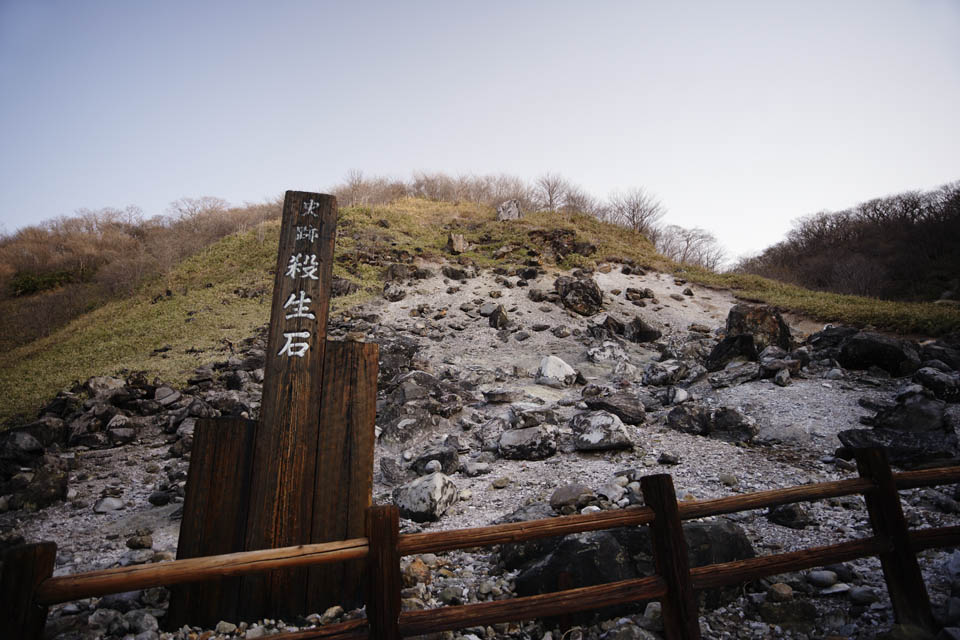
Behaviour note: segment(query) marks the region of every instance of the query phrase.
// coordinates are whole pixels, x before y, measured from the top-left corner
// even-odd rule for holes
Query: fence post
[[[399,630],[399,617],[401,608],[400,595],[401,588],[400,557],[397,545],[399,534],[399,512],[395,505],[375,505],[366,510],[366,531],[369,544],[369,551],[367,569],[367,592],[366,607],[367,617],[370,627],[370,637],[385,640],[398,640],[402,637]]]
[[[855,449],[855,456],[860,476],[871,480],[876,486],[864,494],[871,524],[875,535],[885,537],[891,541],[891,549],[879,556],[897,622],[916,626],[934,633],[938,628],[934,620],[925,584],[909,536],[909,532],[903,514],[900,499],[884,449],[879,447]]]
[[[2,556],[3,565],[0,577],[0,611],[4,612],[0,617],[0,637],[28,640],[40,640],[43,636],[48,607],[38,605],[35,601],[36,587],[53,574],[57,545],[51,541],[40,543],[16,546],[5,551]]]
[[[668,592],[662,601],[663,623],[668,640],[700,640],[700,632],[697,602],[690,577],[687,546],[680,519],[672,478],[668,473],[641,477],[641,485],[645,503],[655,512],[655,521],[650,524],[657,572],[666,581]]]

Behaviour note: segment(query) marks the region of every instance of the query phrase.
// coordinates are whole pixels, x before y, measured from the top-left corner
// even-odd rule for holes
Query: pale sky
[[[758,251],[781,238],[799,216],[909,189],[927,189],[960,178],[960,6],[957,0],[750,2],[408,2],[0,0],[0,229],[6,231],[85,208],[139,206],[150,217],[179,197],[217,196],[236,204],[274,198],[286,189],[322,190],[341,180],[351,168],[408,179],[414,170],[481,174],[507,172],[530,180],[547,171],[560,173],[599,197],[619,188],[642,186],[658,196],[669,211],[666,222],[711,229],[733,255]]]

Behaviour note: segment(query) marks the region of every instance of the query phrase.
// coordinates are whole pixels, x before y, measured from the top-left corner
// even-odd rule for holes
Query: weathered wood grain
[[[960,546],[960,526],[946,526],[948,527],[929,528],[910,531],[910,536],[912,548],[917,552],[929,549],[956,546]]]
[[[78,599],[178,583],[199,582],[222,576],[239,576],[276,569],[303,567],[366,558],[368,553],[368,545],[366,537],[336,542],[293,546],[275,549],[241,552],[152,564],[132,566],[49,578],[41,583],[37,591],[38,602],[46,605]]]
[[[864,495],[873,531],[876,535],[888,538],[893,548],[879,554],[881,564],[897,622],[916,626],[934,633],[936,628],[925,584],[911,542],[896,486],[885,452],[882,448],[863,448],[854,451],[860,475],[872,481],[876,487]]]
[[[411,555],[425,553],[437,553],[451,550],[495,545],[604,529],[647,524],[653,521],[654,515],[652,509],[642,507],[619,510],[568,516],[475,528],[402,535],[399,541],[400,555]]]
[[[370,627],[370,636],[379,640],[398,640],[402,637],[398,625],[401,609],[401,589],[400,556],[397,550],[399,519],[399,511],[395,505],[378,505],[368,508],[366,515],[366,525],[370,548],[367,567],[366,602],[367,617]]]
[[[655,512],[655,520],[650,525],[657,573],[667,584],[667,594],[661,599],[664,627],[668,640],[700,640],[700,631],[698,617],[698,604],[692,589],[686,540],[679,515],[677,500],[671,476],[666,473],[641,477],[641,485],[645,503]]]
[[[881,537],[870,537],[831,545],[791,552],[692,568],[690,572],[694,590],[700,590],[744,583],[764,577],[876,555],[891,548],[889,540]]]
[[[685,520],[769,507],[798,502],[825,499],[861,493],[871,488],[873,483],[866,479],[855,478],[851,479],[785,488],[699,501],[684,502],[679,505],[680,519]]]
[[[378,363],[378,345],[373,343],[328,341],[325,356],[320,422],[320,437],[317,455],[312,527],[310,541],[316,543],[360,537],[365,533],[366,511],[371,504],[372,496]],[[363,596],[365,565],[360,561],[313,568],[309,573],[306,607],[310,612],[320,612],[338,603],[348,609],[360,606]]]
[[[285,196],[267,350],[260,420],[256,431],[245,545],[248,550],[273,548],[308,542],[311,534],[321,398],[319,384],[323,377],[325,340],[332,276],[337,209],[335,197],[313,193],[288,191]],[[286,570],[243,578],[240,607],[246,618],[303,614],[306,605],[307,572],[303,570]],[[289,300],[301,297],[311,300],[304,311],[313,317],[295,317],[299,304],[288,305]],[[309,239],[298,235],[298,227],[317,230]],[[303,343],[308,347],[288,349],[291,343]]]
[[[960,466],[950,466],[935,468],[904,472],[893,474],[895,484],[898,490],[924,487],[955,483],[960,483]]]
[[[659,575],[573,589],[557,592],[461,606],[451,606],[428,610],[403,612],[400,616],[400,630],[404,636],[418,635],[451,629],[459,629],[470,626],[494,624],[500,622],[529,620],[606,607],[624,603],[663,598],[666,594],[666,584]]]
[[[256,423],[242,418],[225,417],[198,420],[195,428],[176,558],[183,559],[237,552],[244,548],[244,536],[249,498],[253,439]],[[166,622],[167,628],[176,629],[185,624],[211,626],[222,620],[237,620],[240,578],[217,578],[201,584],[178,585],[171,588],[170,606]]]
[[[38,586],[52,575],[55,562],[57,546],[52,541],[32,544],[21,545],[7,549],[2,555],[2,572],[0,572],[0,638],[15,638],[25,640],[42,640],[49,605],[39,603],[36,596]]]

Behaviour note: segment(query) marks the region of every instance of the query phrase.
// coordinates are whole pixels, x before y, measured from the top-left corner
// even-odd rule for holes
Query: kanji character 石
[[[305,292],[301,290],[298,297],[292,292],[284,305],[284,309],[293,306],[293,312],[285,316],[286,319],[301,318],[315,319],[315,315],[309,310],[308,305],[312,302],[311,298],[305,296]]]
[[[286,354],[297,357],[304,357],[310,346],[308,342],[294,342],[293,338],[300,338],[305,339],[310,337],[310,334],[307,330],[302,332],[292,332],[283,334],[286,340],[286,342],[277,355],[280,356]]]
[[[298,277],[303,277],[315,280],[318,280],[317,271],[319,265],[315,254],[299,254],[291,255],[287,268],[286,275],[294,279]]]
[[[309,216],[318,217],[316,211],[319,207],[320,203],[312,199],[303,203],[303,210],[304,208],[303,216]]]
[[[314,227],[304,226],[297,226],[296,229],[297,234],[296,236],[296,240],[303,240],[305,239],[311,242],[315,241],[318,236],[318,229]]]

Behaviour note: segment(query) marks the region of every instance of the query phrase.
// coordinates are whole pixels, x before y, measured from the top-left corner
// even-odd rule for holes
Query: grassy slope
[[[171,382],[182,383],[195,366],[225,357],[229,352],[226,341],[237,343],[268,321],[279,225],[276,221],[256,230],[231,236],[182,263],[170,275],[148,285],[128,300],[111,303],[72,322],[54,335],[0,355],[0,421],[18,414],[27,419],[57,391],[87,377],[142,369]],[[336,300],[333,308],[347,308],[376,294],[382,286],[380,268],[351,259],[359,251],[384,256],[395,250],[428,257],[442,255],[448,232],[462,233],[477,248],[465,255],[483,266],[521,264],[526,258],[530,229],[568,228],[598,246],[597,260],[612,256],[631,258],[649,268],[672,271],[705,285],[732,289],[743,298],[766,302],[831,321],[874,325],[903,332],[933,334],[960,328],[960,312],[931,305],[914,305],[819,293],[751,276],[719,275],[696,269],[682,269],[659,256],[643,236],[586,216],[546,213],[533,214],[511,224],[496,223],[494,211],[476,205],[404,200],[386,207],[344,209],[339,213],[336,274],[361,284],[360,292]],[[572,255],[560,267],[590,266],[594,260]],[[498,262],[491,259],[492,251],[508,244],[518,248]],[[251,298],[235,295],[236,288],[264,291],[266,295]],[[168,289],[173,295],[153,303],[154,296]],[[169,351],[155,355],[154,349],[170,346]]]

